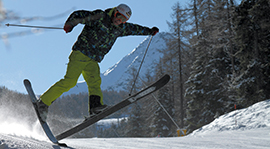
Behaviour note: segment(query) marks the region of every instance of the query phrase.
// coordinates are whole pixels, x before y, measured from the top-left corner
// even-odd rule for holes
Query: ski
[[[36,114],[43,129],[45,133],[51,142],[57,145],[66,147],[68,146],[64,143],[59,143],[57,139],[55,137],[51,131],[51,130],[46,122],[42,121],[41,119],[38,111],[36,101],[37,103],[37,99],[32,88],[31,83],[29,80],[25,79],[24,81],[24,85],[29,95],[31,101],[35,110]]]
[[[143,89],[137,93],[126,98],[122,101],[117,104],[106,109],[102,112],[87,119],[81,123],[70,129],[56,136],[57,141],[58,140],[61,140],[70,136],[84,129],[93,124],[106,117],[123,108],[135,102],[152,93],[158,90],[169,82],[170,78],[170,76],[166,74],[167,75],[165,75],[157,81],[151,85]]]

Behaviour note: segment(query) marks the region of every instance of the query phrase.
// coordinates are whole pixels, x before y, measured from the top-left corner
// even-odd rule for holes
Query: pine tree
[[[146,124],[145,119],[145,115],[143,115],[143,103],[145,102],[141,102],[139,101],[130,106],[130,115],[128,119],[128,124],[126,128],[127,129],[126,134],[126,136],[133,137],[141,137],[145,136],[145,131],[147,126],[144,124]],[[142,88],[141,83],[139,76],[138,75],[138,78],[135,77],[137,76],[137,70],[134,68],[132,68],[129,73],[130,73],[131,76],[129,81],[130,87],[133,87],[134,80],[137,83],[134,85],[133,92],[136,92]]]
[[[270,58],[270,54],[269,50],[270,44],[270,40],[269,36],[270,32],[269,27],[270,17],[269,13],[270,5],[268,0],[245,0],[237,7],[236,12],[234,19],[236,25],[235,30],[237,34],[235,39],[239,46],[239,51],[234,55],[239,59],[240,63],[240,71],[236,79],[235,78],[234,86],[237,90],[238,96],[238,102],[244,107],[248,106],[259,101],[269,99],[270,97],[269,93],[270,89],[270,78],[269,80],[270,72],[269,64]]]
[[[155,136],[159,135],[165,137],[173,136],[173,126],[171,121],[167,115],[164,111],[160,106],[155,106],[157,107],[156,110],[154,114],[154,118],[151,126],[152,130],[152,135]],[[170,93],[170,89],[169,85],[167,85],[162,88],[158,90],[157,97],[159,101],[170,115],[173,117],[174,117],[174,104],[172,101],[171,95]],[[165,74],[164,73],[163,70],[161,62],[157,67],[157,71],[158,73],[157,77],[160,77]]]
[[[140,104],[141,103],[137,102],[133,104],[132,109],[131,115],[129,116],[128,121],[129,128],[128,129],[127,136],[132,137],[141,137],[145,136],[144,132],[145,126],[145,118],[142,113],[142,109]]]
[[[186,96],[189,100],[187,113],[188,115],[187,120],[189,124],[189,128],[193,130],[206,124],[210,122],[217,116],[226,112],[224,105],[228,105],[230,99],[227,94],[228,82],[228,76],[231,76],[232,72],[231,57],[229,53],[228,49],[231,48],[232,43],[228,42],[231,37],[231,33],[229,31],[231,27],[229,18],[223,16],[228,16],[228,1],[215,1],[207,0],[205,1],[201,1],[198,6],[200,14],[198,14],[201,19],[199,25],[200,30],[199,31],[200,34],[193,41],[192,47],[195,49],[195,53],[196,61],[193,63],[191,75],[187,83],[189,86],[186,91]]]
[[[186,102],[184,96],[185,92],[185,88],[184,83],[186,79],[185,78],[185,74],[188,74],[187,71],[189,67],[188,66],[189,57],[187,49],[188,45],[185,41],[186,39],[184,35],[186,34],[187,15],[187,11],[186,10],[181,8],[179,2],[177,2],[173,7],[173,15],[172,13],[173,22],[168,24],[172,32],[172,34],[174,38],[170,40],[168,40],[167,45],[168,49],[165,49],[168,51],[167,54],[163,60],[163,63],[168,65],[169,69],[173,72],[171,73],[172,79],[172,83],[171,85],[173,96],[175,99],[175,103],[180,103],[176,105],[180,108],[179,109],[181,127],[184,127],[185,109]]]

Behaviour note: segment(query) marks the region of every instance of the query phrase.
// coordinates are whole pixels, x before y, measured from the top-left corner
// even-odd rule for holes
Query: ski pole
[[[151,93],[152,96],[156,101],[159,105],[164,111],[168,116],[177,128],[177,133],[180,133],[180,130],[182,134],[185,135],[186,134],[183,129],[180,129],[180,128],[176,122],[172,117],[161,103],[154,94],[155,93]],[[145,87],[147,86],[145,82],[145,81],[142,80],[140,76],[139,79],[141,80]],[[180,136],[180,135],[181,134],[177,135]]]
[[[136,82],[138,76],[143,63],[146,55],[151,42],[153,35],[152,35],[150,39],[147,47],[143,58],[139,68],[136,76],[133,84],[129,95],[130,97],[131,95]]]
[[[26,25],[12,24],[6,23],[8,24],[4,24],[8,27],[10,26],[23,27],[37,28],[51,29],[62,29],[64,28],[56,27],[52,27],[40,26],[36,26]]]

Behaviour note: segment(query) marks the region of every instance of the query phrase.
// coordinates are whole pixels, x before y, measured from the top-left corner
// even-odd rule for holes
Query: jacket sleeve
[[[124,25],[123,23],[123,27],[124,33],[123,31],[123,36],[134,35],[150,35],[152,34],[152,30],[148,27],[142,26],[137,24],[129,23],[125,23]]]
[[[80,23],[82,24],[86,24],[93,20],[96,20],[101,18],[104,17],[104,11],[100,10],[90,11],[81,10],[77,11],[74,11],[69,17],[65,23],[65,24],[72,25],[70,26],[74,27]]]

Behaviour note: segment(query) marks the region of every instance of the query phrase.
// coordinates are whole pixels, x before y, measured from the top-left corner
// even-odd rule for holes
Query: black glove
[[[159,32],[159,29],[156,27],[154,27],[150,30],[152,31],[152,36],[157,35],[155,34]]]

